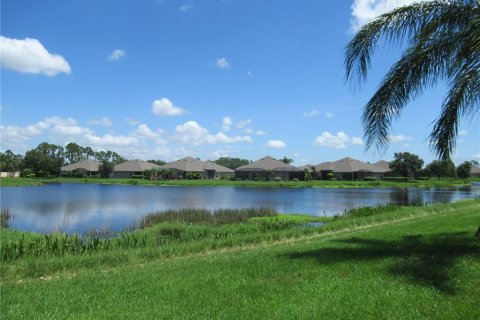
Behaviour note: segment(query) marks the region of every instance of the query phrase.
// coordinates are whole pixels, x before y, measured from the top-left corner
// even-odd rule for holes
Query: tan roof
[[[265,157],[260,159],[252,163],[238,167],[235,171],[264,171],[268,170],[277,171],[300,171],[294,166],[275,159],[269,156]]]
[[[217,172],[226,173],[231,173],[235,172],[231,169],[217,164],[209,161],[203,161],[191,157],[187,157],[182,159],[168,163],[164,165],[160,166],[160,169],[173,169],[185,172],[203,172],[207,170],[212,170]]]
[[[86,159],[88,160],[83,160],[76,163],[71,164],[64,166],[59,169],[62,171],[72,171],[76,170],[81,169],[92,172],[98,171],[99,166],[99,162],[95,160],[94,160]]]
[[[471,173],[474,174],[480,174],[480,167],[472,167],[471,169]]]
[[[326,162],[316,165],[317,171],[322,171],[331,170],[335,172],[344,172],[349,173],[353,172],[364,171],[382,173],[390,171],[391,170],[379,167],[354,159],[348,157],[332,162]]]
[[[308,172],[312,172],[312,166],[314,165],[308,164],[298,167],[297,168],[302,171],[304,171],[306,168]]]
[[[113,170],[115,172],[142,172],[146,170],[157,169],[161,167],[157,165],[156,164],[137,159],[129,161],[125,162],[116,165]]]
[[[384,169],[388,169],[389,171],[391,170],[390,167],[390,163],[384,160],[381,160],[372,164],[377,167],[379,167]]]

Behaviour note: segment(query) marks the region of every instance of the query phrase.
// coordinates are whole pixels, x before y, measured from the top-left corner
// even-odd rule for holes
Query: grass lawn
[[[408,187],[424,187],[453,186],[470,185],[472,181],[479,181],[472,179],[447,179],[447,178],[424,180],[415,180],[393,179],[373,181],[348,181],[344,180],[332,181],[324,180],[306,181],[241,181],[219,180],[170,180],[154,181],[139,179],[134,179],[112,178],[108,179],[102,178],[55,178],[51,179],[43,178],[0,178],[0,186],[5,187],[17,186],[40,185],[50,183],[83,183],[106,184],[123,184],[134,185],[157,186],[223,186],[246,187],[272,187],[295,188],[365,188],[388,187],[397,187],[401,188]]]
[[[81,255],[27,257],[12,261],[1,261],[0,312],[2,319],[32,318],[109,319],[313,319],[479,319],[480,275],[480,241],[472,235],[480,223],[480,200],[471,200],[453,204],[357,211],[347,217],[334,219],[317,228],[292,228],[258,232],[255,226],[277,224],[281,221],[298,218],[269,217],[257,218],[241,225],[215,226],[219,228],[254,228],[215,239],[209,237],[210,231],[202,232],[207,238],[192,239],[179,237],[169,242],[146,245],[142,248],[120,249]],[[159,224],[141,231],[149,236],[165,236]],[[10,230],[2,232],[2,242],[18,239],[19,234]]]

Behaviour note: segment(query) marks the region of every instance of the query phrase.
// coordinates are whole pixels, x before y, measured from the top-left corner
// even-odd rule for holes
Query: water
[[[312,188],[293,189],[271,188],[200,187],[155,187],[87,184],[52,184],[39,187],[0,187],[2,209],[9,209],[15,216],[12,224],[13,228],[29,231],[46,232],[57,230],[72,233],[81,233],[86,230],[106,227],[118,230],[132,224],[143,215],[161,210],[187,208],[203,208],[207,209],[232,208],[265,207],[274,209],[281,213],[297,213],[321,216],[341,213],[351,208],[389,203],[400,204],[419,204],[445,202],[450,202],[468,198],[480,197],[480,186],[445,188],[410,188],[406,189],[390,188],[366,189],[334,189]]]

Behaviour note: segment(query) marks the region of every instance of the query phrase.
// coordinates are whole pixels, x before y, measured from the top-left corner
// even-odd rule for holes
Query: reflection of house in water
[[[389,167],[385,169],[385,164],[381,163],[381,166],[378,166],[347,157],[333,162],[324,162],[319,164],[315,166],[316,171],[317,171],[322,179],[327,179],[327,173],[333,173],[334,177],[339,180],[356,180],[363,179],[367,177],[374,177],[378,179],[384,179],[385,173],[390,172]]]
[[[185,178],[187,173],[190,172],[198,173],[202,179],[218,179],[224,177],[229,177],[234,175],[234,170],[228,168],[209,161],[203,161],[191,157],[187,157],[182,159],[168,163],[159,167],[159,169],[169,169],[175,171],[179,175]]]
[[[254,180],[258,179],[263,180],[270,180],[276,178],[280,178],[284,180],[290,180],[294,178],[299,178],[299,179],[303,177],[303,170],[299,169],[294,166],[275,159],[269,156],[267,156],[249,164],[238,167],[235,171],[235,176],[243,180]]]
[[[88,160],[83,160],[76,163],[71,164],[64,166],[60,168],[62,174],[67,174],[65,173],[71,172],[80,174],[84,174],[86,176],[96,176],[98,175],[99,167],[99,162],[95,160],[87,159]]]

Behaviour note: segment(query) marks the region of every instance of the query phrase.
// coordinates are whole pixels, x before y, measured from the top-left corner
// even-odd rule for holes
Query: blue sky
[[[385,1],[355,0],[332,1],[304,0],[111,0],[95,1],[73,0],[2,0],[1,5],[1,149],[22,153],[44,141],[61,145],[73,142],[99,150],[114,150],[128,158],[175,160],[189,155],[205,160],[226,156],[255,160],[266,155],[292,158],[297,166],[335,160],[348,156],[365,161],[392,160],[394,152],[408,151],[420,155],[427,163],[434,159],[427,140],[434,120],[439,114],[446,87],[440,85],[409,104],[391,130],[391,143],[386,153],[364,150],[361,120],[362,109],[388,68],[399,56],[399,50],[381,47],[375,58],[367,83],[355,90],[344,82],[343,51],[357,27],[392,7],[411,2],[407,0]],[[454,159],[455,163],[480,158],[479,127],[465,119],[461,123]]]

